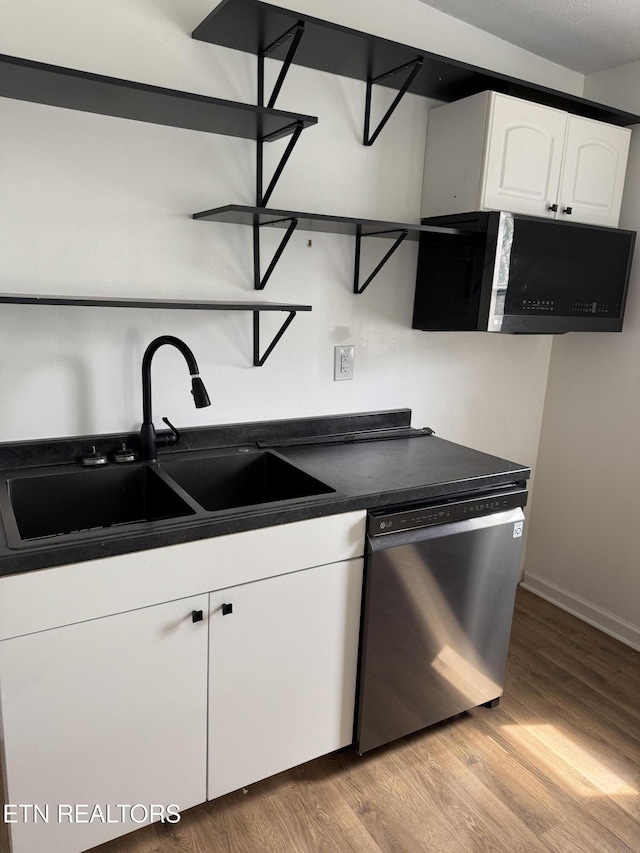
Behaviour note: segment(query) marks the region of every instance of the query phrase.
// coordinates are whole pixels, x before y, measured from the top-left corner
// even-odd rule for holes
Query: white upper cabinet
[[[568,118],[563,165],[558,196],[558,218],[569,218],[566,212],[571,209],[571,215],[575,220],[587,223],[618,226],[631,133],[630,129],[609,125],[569,114]]]
[[[422,210],[423,217],[467,212],[473,210],[506,210],[511,212],[616,227],[618,223],[631,133],[629,129],[571,115],[563,111],[492,92],[484,92],[429,111]]]
[[[480,209],[507,210],[537,216],[550,215],[549,206],[555,202],[562,169],[563,148],[567,119],[566,113],[539,105],[494,95],[489,99],[485,141],[483,154],[484,160],[479,177]]]

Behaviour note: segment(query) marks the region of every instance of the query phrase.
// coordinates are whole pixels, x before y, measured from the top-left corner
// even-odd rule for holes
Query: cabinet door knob
[[[192,613],[192,619],[193,623],[197,623],[198,622],[203,621],[204,617],[203,610],[193,610]]]
[[[573,207],[569,206],[565,208],[564,208],[563,212],[568,215],[571,215],[572,213],[572,208]]]
[[[222,606],[222,616],[232,614],[233,610],[233,605],[230,603],[223,603]]]
[[[557,212],[558,210],[558,204],[556,203],[549,205],[548,210],[552,212]]]

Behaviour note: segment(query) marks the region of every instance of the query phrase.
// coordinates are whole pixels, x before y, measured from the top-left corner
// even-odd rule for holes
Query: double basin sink
[[[271,451],[237,450],[209,455],[199,453],[187,454],[156,463],[122,463],[97,469],[78,469],[7,477],[0,493],[0,507],[9,546],[13,548],[50,544],[53,538],[76,541],[111,532],[144,529],[149,523],[211,516],[217,513],[332,493],[333,489]]]

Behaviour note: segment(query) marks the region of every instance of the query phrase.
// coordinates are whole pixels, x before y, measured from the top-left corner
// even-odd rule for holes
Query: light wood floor
[[[496,709],[480,708],[359,758],[351,749],[313,762],[184,813],[178,825],[154,825],[95,849],[91,853],[335,853],[534,853],[638,853],[640,849],[640,654],[522,589],[518,593],[504,698]]]

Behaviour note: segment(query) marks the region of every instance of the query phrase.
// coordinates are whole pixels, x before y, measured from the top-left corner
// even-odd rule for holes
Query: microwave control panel
[[[560,316],[577,316],[614,317],[619,316],[621,308],[620,304],[603,301],[581,301],[550,299],[541,299],[521,298],[518,308],[514,311],[512,306],[507,303],[506,313],[530,314],[539,316],[550,314]]]

